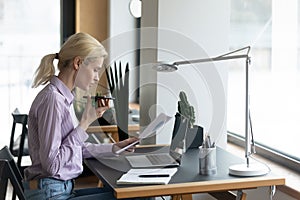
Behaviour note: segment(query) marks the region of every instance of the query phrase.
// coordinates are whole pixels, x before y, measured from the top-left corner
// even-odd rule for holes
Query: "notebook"
[[[183,152],[185,134],[187,129],[188,123],[188,119],[183,117],[181,122],[178,128],[174,128],[173,130],[173,135],[175,135],[171,142],[169,152],[167,153],[153,153],[145,154],[133,155],[129,155],[125,157],[128,161],[130,164],[132,168],[143,168],[164,167],[175,167],[180,166]],[[175,134],[174,132],[175,130],[176,132]]]
[[[147,168],[149,169],[131,169],[126,173],[121,176],[117,181],[118,186],[119,185],[128,184],[168,184],[172,177],[177,171],[177,168],[165,168],[161,169],[154,168],[156,169],[151,169]]]

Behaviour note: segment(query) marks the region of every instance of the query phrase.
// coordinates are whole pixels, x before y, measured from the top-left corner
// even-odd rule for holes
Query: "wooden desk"
[[[194,159],[198,157],[198,149],[194,149],[187,151],[183,157],[182,163],[177,172],[172,178],[168,185],[117,185],[116,180],[121,177],[121,175],[130,169],[128,161],[122,156],[117,158],[97,160],[98,159],[86,159],[85,163],[103,183],[111,187],[115,191],[115,195],[117,198],[148,197],[166,195],[191,194],[196,193],[207,193],[225,191],[231,191],[256,188],[265,186],[284,185],[286,180],[271,173],[267,175],[258,177],[236,177],[228,174],[228,169],[230,165],[243,163],[245,161],[228,152],[219,148],[217,150],[217,174],[209,176],[200,175],[198,172],[198,159]],[[166,147],[161,147],[157,149],[159,147],[151,147],[147,148],[137,148],[136,152],[141,151],[139,152],[167,151]]]
[[[111,133],[112,136],[115,141],[119,141],[118,130],[117,126],[115,125],[109,125],[105,126],[92,126],[88,127],[87,131],[85,132],[90,133],[100,133],[102,132],[107,133]],[[139,124],[130,124],[128,127],[129,134],[138,132],[140,128]]]

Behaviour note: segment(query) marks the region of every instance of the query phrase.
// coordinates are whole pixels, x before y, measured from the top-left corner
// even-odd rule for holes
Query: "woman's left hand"
[[[80,121],[80,125],[85,131],[88,127],[88,126],[98,118],[102,116],[105,111],[109,108],[108,104],[108,100],[107,102],[103,102],[102,106],[97,108],[93,107],[92,102],[92,100],[90,96],[88,96],[86,106],[82,115],[82,117]]]
[[[102,99],[98,100],[98,107],[96,109],[96,115],[97,115],[95,120],[98,118],[102,117],[103,113],[109,108],[109,99]]]

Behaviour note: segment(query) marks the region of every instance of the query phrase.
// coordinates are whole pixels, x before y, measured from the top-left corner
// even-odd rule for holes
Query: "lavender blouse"
[[[84,142],[88,137],[88,135],[80,126],[74,127],[70,111],[74,97],[72,93],[61,80],[54,75],[49,84],[38,94],[33,102],[29,112],[28,123],[28,141],[30,157],[33,164],[25,169],[25,180],[37,179],[47,177],[63,180],[67,180],[75,178],[82,173],[83,167],[82,163],[84,158],[94,156],[100,156],[112,152],[112,144],[95,144]]]

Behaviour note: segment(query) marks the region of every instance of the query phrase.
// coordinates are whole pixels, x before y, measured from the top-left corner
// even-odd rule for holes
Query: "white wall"
[[[107,47],[109,55],[108,64],[112,65],[116,60],[119,65],[120,60],[124,69],[125,69],[125,64],[129,62],[130,70],[129,93],[129,102],[135,102],[136,98],[136,92],[138,85],[138,73],[136,69],[137,65],[136,60],[136,50],[138,49],[136,25],[136,19],[132,16],[130,12],[129,7],[130,0],[109,0],[108,5],[109,15],[108,40],[104,42]]]
[[[228,42],[230,7],[230,1],[206,0],[191,0],[187,1],[177,0],[165,0],[158,3],[158,61],[166,61],[170,62],[184,60],[212,57],[228,52]],[[226,147],[226,94],[227,74],[226,63],[203,63],[199,64],[181,66],[178,71],[171,73],[158,73],[157,100],[157,113],[164,112],[170,115],[174,116],[177,110],[178,93],[182,90],[186,92],[191,105],[195,106],[196,116],[196,124],[203,126],[205,130],[216,140],[218,145]],[[173,123],[168,123],[168,131],[164,130],[164,134],[157,134],[157,143],[169,143],[171,137],[166,132],[171,134],[173,127]]]

